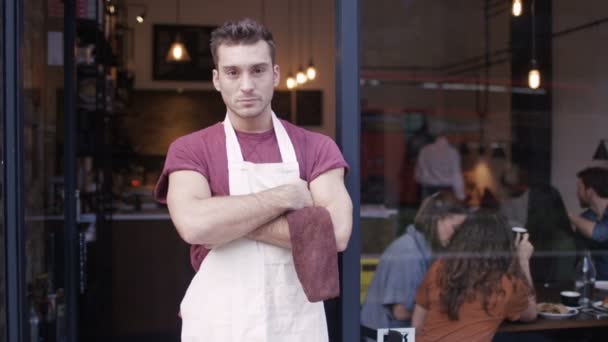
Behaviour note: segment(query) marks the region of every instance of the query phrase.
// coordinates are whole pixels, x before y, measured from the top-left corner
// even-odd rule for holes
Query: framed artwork
[[[283,91],[275,90],[274,94],[272,99],[271,106],[278,118],[288,121],[293,123],[292,114],[291,104],[292,100],[291,91]]]
[[[153,26],[153,64],[152,76],[154,80],[191,81],[211,81],[212,77],[213,63],[211,52],[209,45],[211,32],[217,27],[213,26],[171,25],[158,24]],[[191,59],[186,62],[172,62],[166,60],[167,52],[178,35],[180,40],[185,46]]]
[[[295,90],[296,104],[296,125],[307,126],[322,126],[322,120],[323,98],[321,90]]]

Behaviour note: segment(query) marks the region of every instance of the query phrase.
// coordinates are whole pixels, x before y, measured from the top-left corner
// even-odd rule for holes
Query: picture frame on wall
[[[153,64],[152,76],[154,80],[163,81],[212,81],[212,71],[214,67],[211,51],[209,45],[211,33],[217,26],[172,25],[162,24],[153,25]],[[190,61],[174,62],[166,60],[167,52],[178,35],[180,40],[185,46],[190,56]]]
[[[296,125],[303,126],[322,126],[323,120],[323,94],[321,90],[295,90],[296,104]]]

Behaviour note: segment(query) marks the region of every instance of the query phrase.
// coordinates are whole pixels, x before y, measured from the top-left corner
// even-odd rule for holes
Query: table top
[[[537,320],[529,323],[515,322],[505,322],[499,327],[498,332],[517,332],[530,331],[553,330],[601,327],[608,327],[608,315],[599,319],[593,314],[580,311],[578,315],[565,319],[550,319],[539,316]],[[550,302],[559,303],[560,299],[559,292],[566,290],[572,290],[572,284],[566,284],[554,285],[549,287],[539,284],[535,286],[537,297],[537,302]],[[608,296],[608,291],[605,291],[596,289],[594,292],[594,297],[599,300]]]

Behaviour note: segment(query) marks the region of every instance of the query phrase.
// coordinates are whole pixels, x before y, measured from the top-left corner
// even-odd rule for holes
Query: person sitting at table
[[[526,234],[520,234],[514,239],[514,235],[505,217],[494,211],[480,210],[469,216],[454,235],[444,257],[433,264],[426,275],[417,292],[412,322],[417,331],[416,340],[420,342],[431,341],[491,341],[499,326],[503,320],[534,321],[537,315],[536,302],[528,263],[534,249]]]
[[[602,167],[589,167],[578,172],[577,177],[577,196],[581,206],[585,211],[579,215],[572,213],[568,214],[572,224],[571,228],[584,239],[585,248],[594,250],[593,259],[597,273],[596,280],[608,280],[608,251],[608,168]]]
[[[409,327],[417,289],[432,261],[433,254],[443,250],[450,240],[457,227],[465,218],[466,208],[449,192],[439,192],[424,200],[414,220],[414,224],[407,227],[405,233],[390,244],[381,256],[373,278],[367,291],[361,314],[362,334],[375,341],[376,328]]]
[[[534,245],[536,251],[530,261],[531,273],[537,281],[547,284],[551,283],[572,281],[576,263],[576,244],[575,235],[572,231],[566,209],[559,191],[554,187],[548,184],[531,185],[529,191],[527,217],[525,227],[530,235],[530,240]]]

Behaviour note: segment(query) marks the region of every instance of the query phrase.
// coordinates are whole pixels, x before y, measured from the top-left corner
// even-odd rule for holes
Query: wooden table
[[[549,319],[539,316],[537,320],[529,323],[515,322],[505,322],[499,327],[498,332],[509,332],[540,331],[570,329],[585,328],[608,327],[608,317],[600,319],[596,318],[592,315],[581,312],[572,318],[564,319]],[[558,285],[547,287],[540,285],[535,286],[537,294],[538,302],[553,302],[558,303],[560,300],[559,292],[566,290],[571,290],[571,286],[564,284],[562,286]],[[598,300],[608,296],[608,292],[595,289],[594,295]]]

